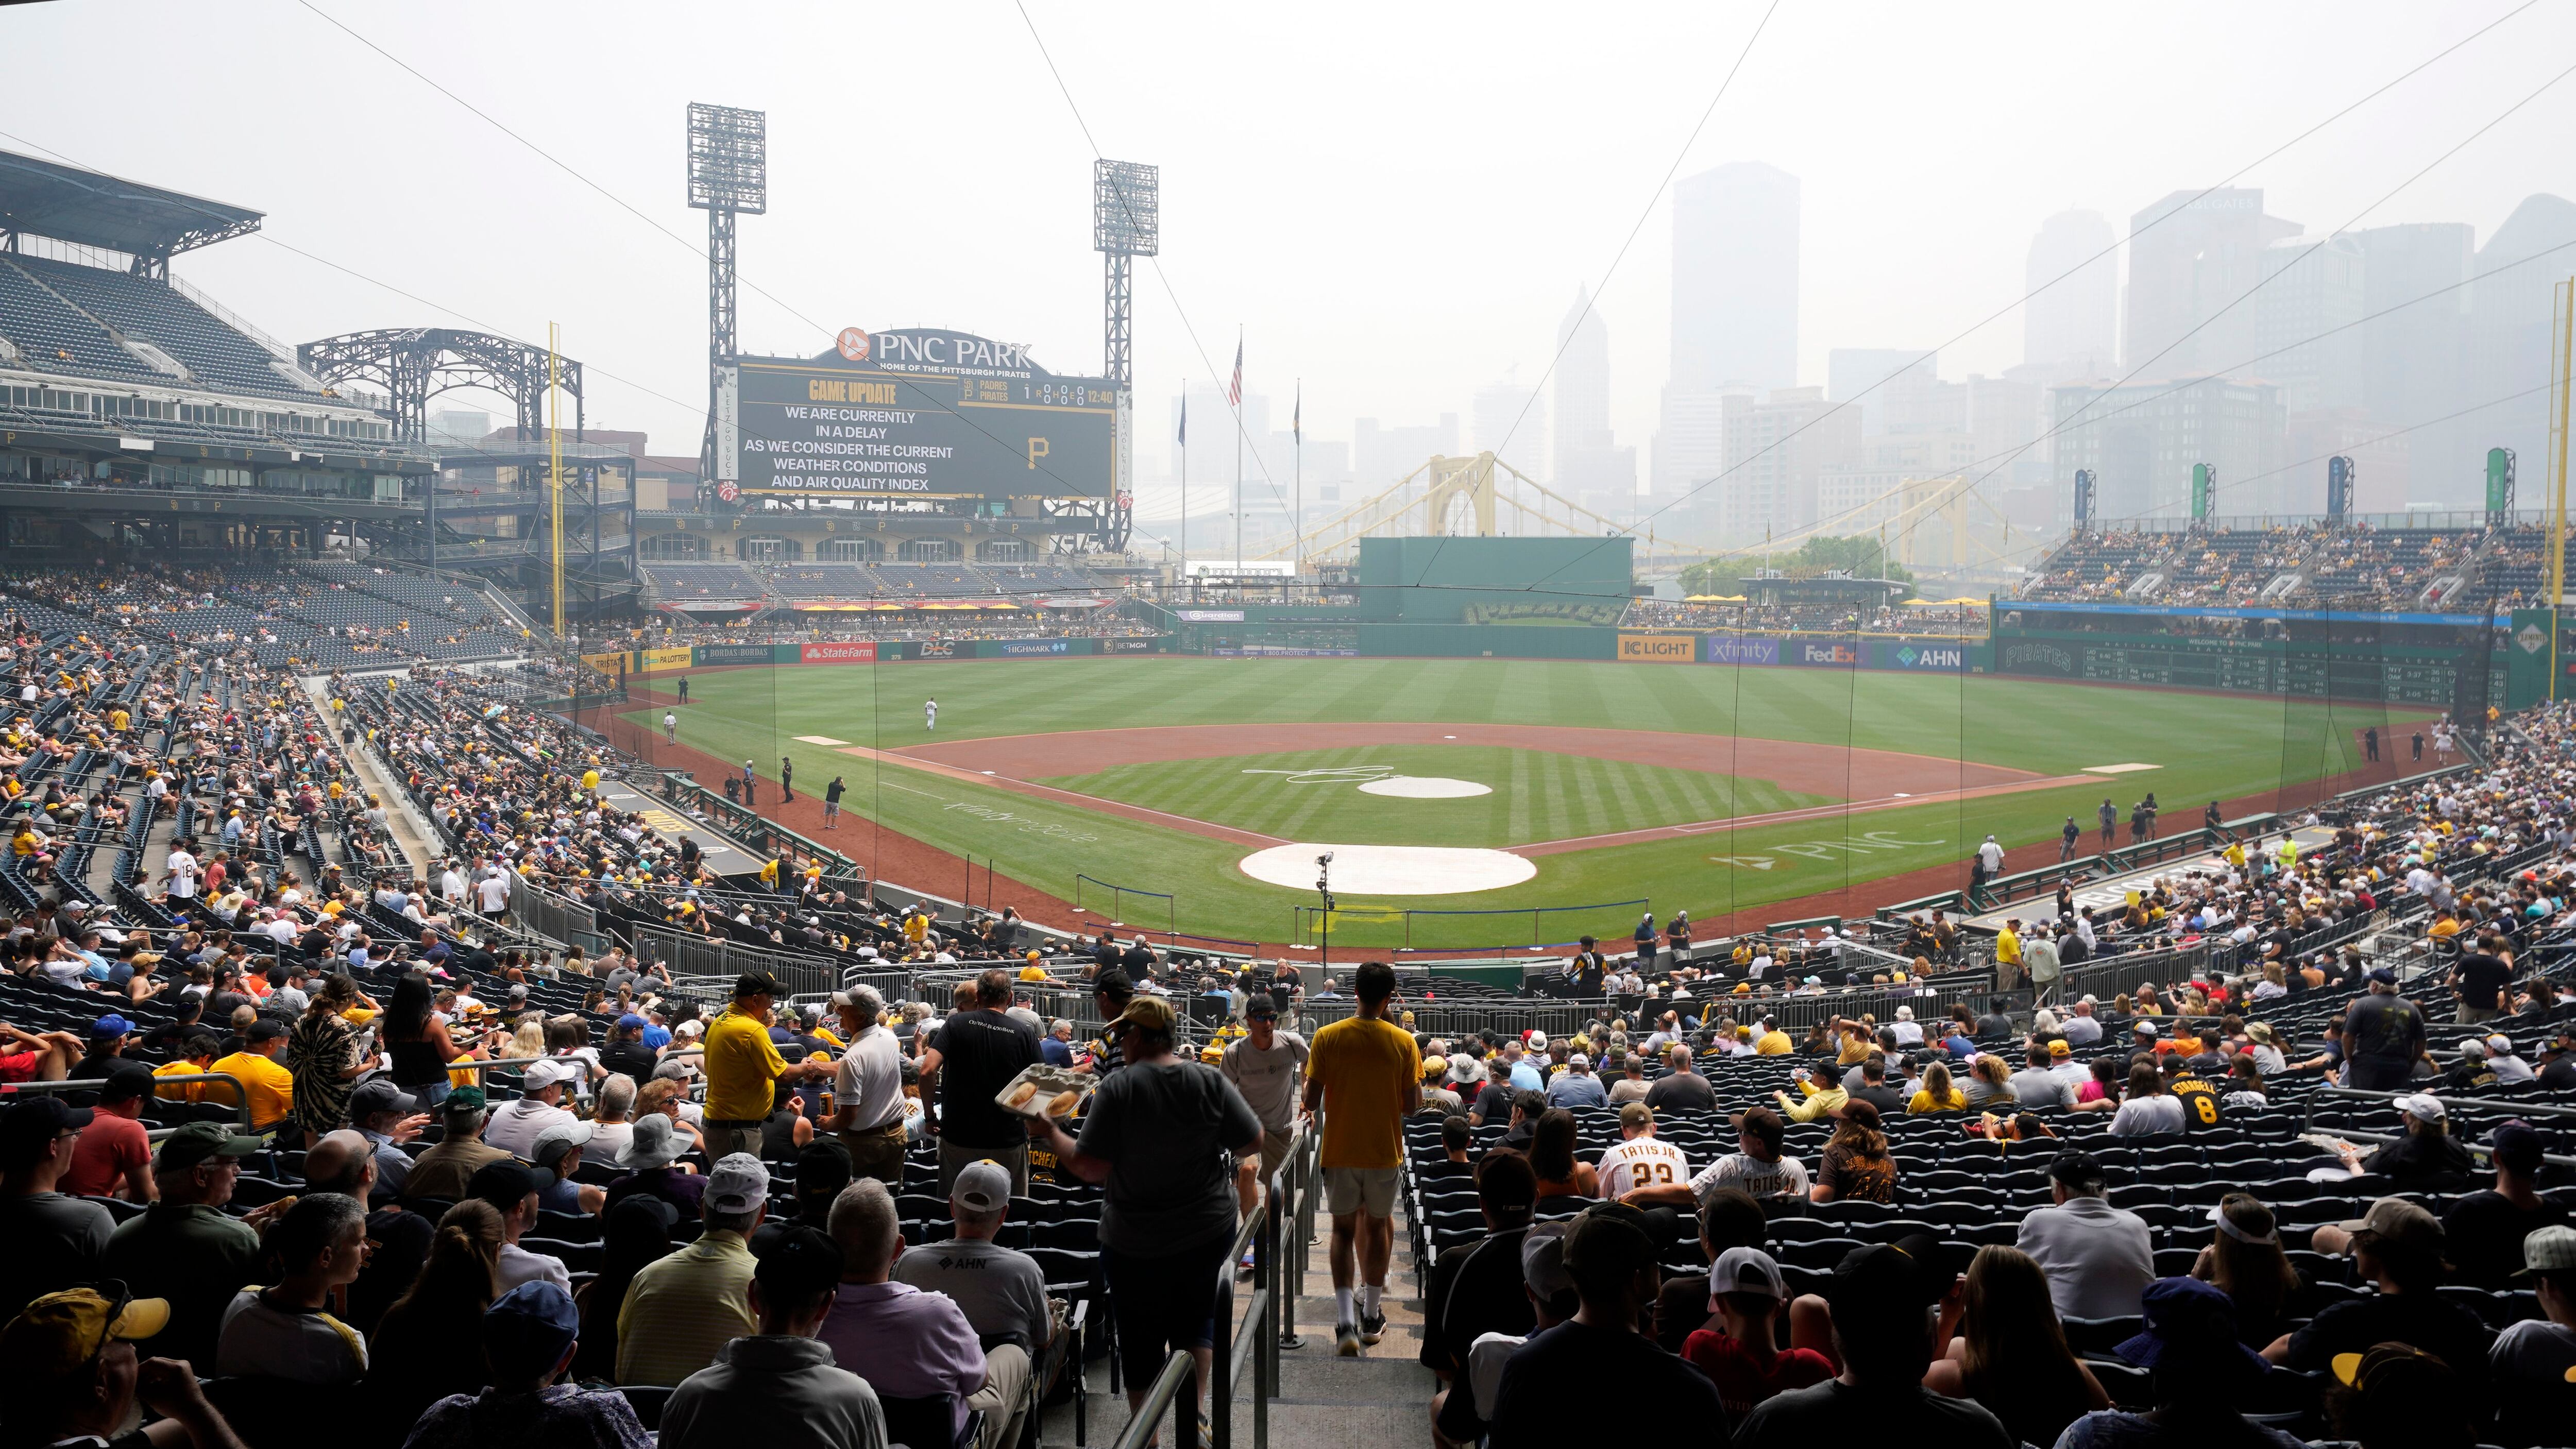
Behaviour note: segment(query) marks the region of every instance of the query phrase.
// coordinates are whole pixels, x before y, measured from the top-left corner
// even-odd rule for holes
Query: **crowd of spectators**
[[[2243,529],[2204,525],[2169,531],[2109,530],[2072,536],[2034,569],[2018,597],[2042,600],[2103,601],[2135,596],[2138,602],[2166,606],[2237,607],[2266,603],[2296,607],[2303,601],[2332,600],[2336,607],[2396,611],[2428,605],[2427,591],[2445,579],[2461,579],[2473,563],[2486,575],[2499,606],[2520,606],[2536,596],[2544,533],[2532,524],[2497,529],[2384,529],[2369,524],[2310,521]],[[2137,587],[2151,577],[2161,581],[2141,594]]]

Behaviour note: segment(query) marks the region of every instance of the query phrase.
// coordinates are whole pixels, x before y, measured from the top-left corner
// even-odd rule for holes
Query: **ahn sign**
[[[1699,635],[1624,634],[1618,635],[1618,659],[1624,662],[1683,664],[1694,662],[1699,652]]]
[[[1956,646],[1906,644],[1893,649],[1888,656],[1889,662],[1901,669],[1958,672],[1964,668],[1964,651]]]

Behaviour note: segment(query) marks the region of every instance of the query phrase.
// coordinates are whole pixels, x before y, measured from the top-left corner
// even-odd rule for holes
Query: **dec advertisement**
[[[1024,347],[959,333],[922,329],[872,333],[849,327],[835,348],[812,360],[745,358],[729,366],[720,413],[720,459],[744,493],[847,497],[1036,496],[1114,497],[1116,390],[1106,379],[1056,376],[1029,360]]]

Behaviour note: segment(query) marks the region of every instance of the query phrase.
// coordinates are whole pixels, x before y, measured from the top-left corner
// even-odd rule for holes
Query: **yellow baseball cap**
[[[167,1299],[128,1299],[121,1283],[110,1282],[113,1299],[92,1288],[78,1288],[38,1297],[0,1329],[0,1358],[15,1375],[57,1377],[73,1372],[103,1351],[112,1339],[136,1341],[152,1338],[166,1327],[171,1313]]]

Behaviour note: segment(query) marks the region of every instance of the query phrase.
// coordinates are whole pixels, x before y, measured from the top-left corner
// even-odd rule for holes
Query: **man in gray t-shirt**
[[[1252,998],[1246,1010],[1247,1035],[1229,1044],[1221,1058],[1220,1073],[1234,1084],[1263,1127],[1261,1178],[1265,1184],[1287,1158],[1300,1110],[1303,1071],[1309,1056],[1309,1044],[1297,1033],[1277,1029],[1278,1008],[1268,996]]]

